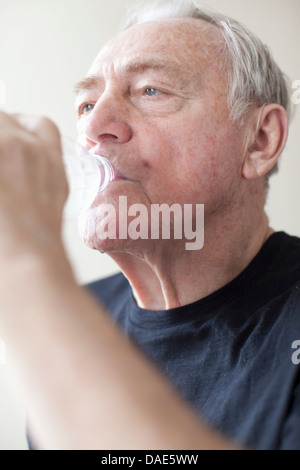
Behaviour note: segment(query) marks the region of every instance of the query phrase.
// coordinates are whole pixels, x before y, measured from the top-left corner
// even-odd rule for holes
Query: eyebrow
[[[135,73],[142,73],[150,70],[159,71],[161,70],[166,72],[170,75],[176,77],[176,80],[179,81],[182,87],[185,87],[188,81],[187,77],[184,77],[184,73],[180,73],[181,67],[175,62],[171,62],[163,60],[159,61],[155,60],[153,61],[142,62],[140,61],[133,61],[121,66],[120,68],[122,73],[126,73],[130,74]],[[98,87],[104,83],[102,77],[93,74],[86,77],[81,80],[74,86],[74,90],[76,95],[80,93],[81,91],[94,89]],[[184,69],[186,72],[186,67]]]
[[[91,75],[84,78],[77,83],[76,83],[74,87],[74,91],[76,95],[80,93],[81,91],[85,90],[89,90],[95,88],[96,88],[103,82],[100,78],[95,75]]]

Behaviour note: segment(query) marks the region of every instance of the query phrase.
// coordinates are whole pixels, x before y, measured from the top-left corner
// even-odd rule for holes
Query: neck
[[[253,204],[253,199],[249,198],[249,210],[241,205],[235,210],[231,210],[230,215],[226,214],[221,218],[217,215],[208,218],[205,222],[205,242],[203,248],[197,251],[186,251],[184,243],[176,241],[176,244],[165,240],[155,240],[155,246],[151,245],[141,248],[139,252],[132,250],[125,253],[109,253],[116,262],[131,284],[137,304],[142,308],[153,310],[164,310],[174,308],[192,303],[205,297],[224,286],[236,277],[244,270],[257,254],[273,231],[269,226],[267,217],[263,210],[257,210],[257,205]]]

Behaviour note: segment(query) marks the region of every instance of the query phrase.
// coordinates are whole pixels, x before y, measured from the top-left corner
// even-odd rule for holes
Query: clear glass
[[[95,199],[99,191],[102,191],[114,177],[114,170],[112,165],[106,158],[93,155],[77,142],[68,137],[62,136],[63,158],[67,178],[69,186],[69,194],[64,208],[64,212],[63,216],[65,220],[71,220],[76,218],[88,209]]]

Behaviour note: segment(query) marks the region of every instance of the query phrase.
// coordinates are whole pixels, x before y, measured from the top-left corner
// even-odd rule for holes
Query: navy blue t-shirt
[[[88,286],[95,296],[104,303],[114,320],[122,329],[160,369],[169,379],[180,393],[209,424],[241,444],[257,449],[300,449],[300,364],[300,349],[292,349],[293,342],[300,341],[300,239],[280,232],[270,237],[260,252],[246,269],[235,279],[227,285],[209,296],[190,305],[165,311],[149,311],[138,307],[133,297],[130,285],[121,273],[93,283]]]

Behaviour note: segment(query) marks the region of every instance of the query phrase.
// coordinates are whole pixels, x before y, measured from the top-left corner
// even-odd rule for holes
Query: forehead
[[[138,63],[152,59],[162,63],[172,62],[185,69],[186,73],[195,73],[198,67],[204,69],[211,65],[215,65],[218,61],[217,57],[221,47],[219,34],[215,27],[204,21],[198,19],[186,18],[178,18],[151,22],[133,26],[111,40],[102,48],[89,71],[89,74],[100,74],[105,67],[110,67],[113,63],[114,69],[125,67],[129,63]]]

